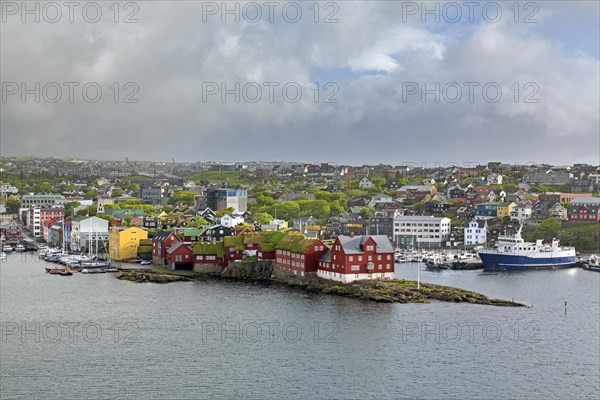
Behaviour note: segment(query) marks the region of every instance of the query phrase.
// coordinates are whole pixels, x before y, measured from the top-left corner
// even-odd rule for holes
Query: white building
[[[220,225],[224,227],[231,228],[236,226],[244,222],[244,218],[242,216],[232,215],[227,214],[220,218]]]
[[[451,219],[445,217],[423,216],[409,216],[399,215],[394,218],[394,230],[393,235],[395,243],[399,245],[411,245],[415,247],[438,247],[443,246],[450,236],[451,228]]]
[[[373,187],[374,186],[371,180],[366,177],[363,177],[359,183],[359,188],[362,189],[369,189]]]
[[[520,204],[514,207],[511,213],[511,220],[523,221],[528,220],[532,217],[532,205],[527,203],[525,204]]]
[[[390,204],[393,203],[393,199],[391,196],[384,194],[379,194],[377,195],[372,197],[370,201],[367,203],[367,207],[372,208],[374,208],[377,204],[384,203]]]
[[[105,252],[108,241],[108,221],[104,219],[93,216],[91,217],[77,217],[72,220],[71,233],[71,250],[79,252],[83,251],[87,252],[90,248],[91,244],[91,252]]]
[[[487,239],[487,221],[483,219],[476,219],[465,223],[464,236],[464,245],[477,245],[486,243]]]

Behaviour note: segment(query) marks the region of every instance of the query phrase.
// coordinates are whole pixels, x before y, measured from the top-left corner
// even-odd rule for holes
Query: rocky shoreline
[[[404,280],[383,280],[361,281],[345,284],[320,278],[315,276],[299,276],[291,274],[286,270],[267,263],[237,263],[228,266],[208,265],[195,268],[193,273],[189,271],[168,271],[163,268],[151,269],[124,270],[116,274],[117,279],[143,283],[149,282],[156,283],[165,283],[201,279],[207,276],[228,279],[269,282],[299,288],[307,291],[341,296],[369,301],[392,303],[427,303],[433,301],[476,304],[509,307],[527,307],[526,305],[506,300],[489,298],[482,294],[453,287],[425,283],[421,283],[419,290],[416,281]]]
[[[167,283],[183,281],[191,281],[192,279],[184,276],[154,271],[150,269],[146,269],[142,270],[131,270],[121,271],[115,274],[116,279],[125,280],[141,283]]]

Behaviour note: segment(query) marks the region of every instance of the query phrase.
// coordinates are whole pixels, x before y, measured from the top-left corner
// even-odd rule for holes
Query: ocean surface
[[[312,293],[276,285],[216,280],[163,284],[139,284],[115,279],[112,274],[55,276],[44,273],[45,262],[36,259],[34,254],[10,254],[0,265],[0,399],[381,399],[598,399],[600,395],[600,274],[579,269],[514,272],[453,271],[429,272],[421,265],[420,280],[478,291],[486,295],[526,303],[531,308],[509,308],[464,304],[382,304]],[[417,279],[417,264],[396,264],[397,277]]]

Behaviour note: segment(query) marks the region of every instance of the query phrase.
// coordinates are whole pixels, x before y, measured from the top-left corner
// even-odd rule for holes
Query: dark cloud
[[[599,16],[596,2],[554,3],[540,8],[538,25],[516,24],[508,17],[496,23],[424,24],[415,19],[403,23],[400,3],[380,2],[339,2],[338,24],[315,23],[307,12],[299,23],[290,24],[280,18],[274,23],[221,23],[218,18],[202,22],[201,3],[181,2],[175,7],[166,3],[139,2],[138,24],[113,23],[109,13],[98,23],[25,23],[9,18],[2,26],[2,82],[26,82],[30,88],[36,82],[79,82],[74,103],[63,100],[51,104],[43,98],[37,104],[30,94],[24,103],[14,95],[1,105],[1,154],[57,155],[107,159],[206,160],[275,160],[328,161],[353,164],[409,161],[433,163],[498,160],[513,162],[599,162],[599,55],[590,50],[590,37],[598,37],[598,26],[589,15]],[[433,96],[402,96],[411,82],[431,88],[451,82],[499,83],[504,94],[497,104],[485,100],[478,88],[473,102],[468,102],[465,86],[462,101],[436,103]],[[210,82],[227,84],[257,82],[262,86],[262,99],[254,104],[229,94],[223,103],[218,94],[203,100],[203,91]],[[320,84],[316,102],[314,80],[322,76],[335,77],[338,71],[348,71],[337,83],[336,103],[325,103],[325,96],[334,92]],[[94,104],[81,98],[81,85],[94,81],[103,89],[102,99]],[[299,102],[286,101],[280,88],[287,83],[297,83],[303,90]],[[278,82],[273,103],[269,102],[266,82]],[[525,96],[534,92],[529,83],[535,83],[537,103],[524,103]],[[118,103],[114,102],[115,82],[119,82]],[[127,94],[139,103],[124,103]],[[515,81],[520,91],[515,103]]]

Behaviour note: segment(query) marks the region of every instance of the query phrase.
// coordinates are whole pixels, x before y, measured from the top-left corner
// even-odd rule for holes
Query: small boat
[[[5,252],[1,251],[3,252],[0,252],[0,260],[6,260],[7,256]]]
[[[593,271],[595,271],[600,272],[600,257],[594,254],[592,254],[589,258],[587,262],[583,264],[583,268]]]
[[[2,251],[8,253],[8,252],[12,252],[13,250],[13,249],[10,245],[6,244],[5,244],[2,249]]]
[[[87,274],[89,271],[85,268],[83,268],[80,272],[84,274]]]
[[[73,274],[70,268],[67,267],[66,269],[56,268],[46,268],[46,272],[53,275],[69,276]]]
[[[22,252],[26,250],[25,246],[24,246],[21,244],[17,244],[15,248],[15,251],[20,252]]]

